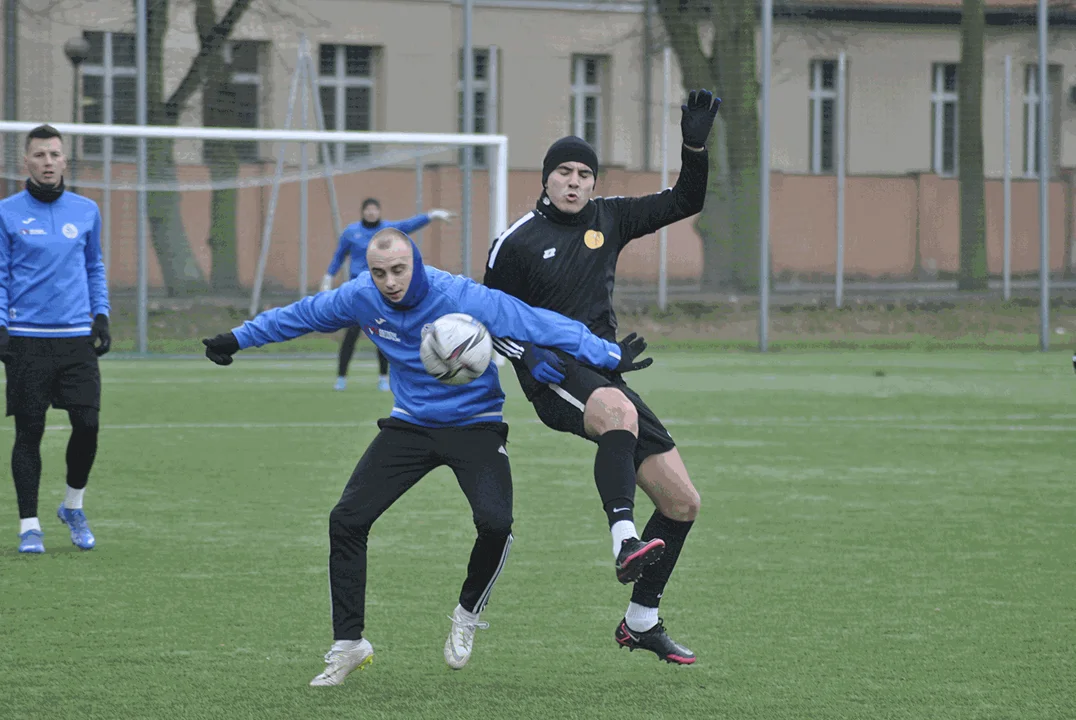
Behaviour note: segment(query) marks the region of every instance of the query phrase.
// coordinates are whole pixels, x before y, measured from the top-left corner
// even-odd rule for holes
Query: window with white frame
[[[368,46],[326,44],[319,47],[319,93],[326,129],[341,131],[373,131],[376,48]],[[337,143],[334,150],[335,162],[341,165],[345,160],[368,154],[369,146],[365,144]]]
[[[605,67],[605,59],[599,56],[577,55],[572,59],[571,91],[572,89],[570,114],[571,120],[570,133],[584,139],[594,147],[600,157],[602,152],[603,94]]]
[[[934,173],[945,176],[955,175],[957,171],[957,64],[938,63],[933,65],[932,100],[932,155],[931,168]]]
[[[93,31],[83,33],[89,45],[89,54],[81,67],[82,79],[82,122],[100,124],[136,124],[136,74],[135,35],[127,33]],[[112,152],[115,157],[126,159],[133,158],[136,152],[136,138],[114,138],[112,142]],[[99,157],[103,154],[104,137],[85,136],[82,140],[83,157]]]
[[[1042,136],[1042,125],[1040,113],[1039,72],[1037,64],[1028,64],[1025,69],[1024,98],[1024,174],[1028,177],[1037,177],[1039,169],[1039,146]],[[1059,166],[1060,136],[1060,119],[1057,106],[1053,99],[1060,95],[1061,70],[1060,66],[1048,66],[1047,91],[1046,99],[1047,111],[1047,129],[1050,139],[1050,146],[1047,150],[1050,163],[1050,174],[1056,172]]]
[[[831,173],[835,171],[835,116],[837,100],[837,62],[833,60],[815,60],[810,63],[810,88],[809,92],[810,114],[810,172],[814,174]]]
[[[472,84],[474,96],[474,133],[497,133],[498,121],[497,115],[498,75],[498,47],[492,46],[487,48],[473,48],[473,65]],[[459,51],[458,85],[458,127],[460,132],[468,132],[464,127],[464,85],[463,50]],[[487,148],[483,146],[473,147],[472,160],[477,167],[484,167],[487,163]],[[462,164],[462,149],[459,160]]]

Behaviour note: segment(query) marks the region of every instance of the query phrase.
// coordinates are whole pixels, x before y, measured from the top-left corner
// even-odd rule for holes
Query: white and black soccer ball
[[[461,313],[453,313],[442,316],[423,328],[420,355],[423,365],[428,373],[441,382],[450,385],[464,385],[481,376],[486,370],[490,362],[493,350],[491,337],[483,324],[469,315]]]

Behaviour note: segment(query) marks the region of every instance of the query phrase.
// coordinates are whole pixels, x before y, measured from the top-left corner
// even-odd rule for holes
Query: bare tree
[[[703,240],[703,267],[702,284],[704,289],[724,288],[745,291],[757,290],[759,285],[759,127],[758,110],[759,86],[756,61],[757,4],[752,0],[671,0],[660,4],[659,12],[670,44],[678,59],[685,88],[710,88],[723,100],[710,149],[710,178],[705,207],[695,224]]]
[[[987,287],[984,157],[982,118],[985,16],[984,0],[963,0],[961,24],[961,60],[958,72],[958,124],[959,130],[958,155],[960,193],[960,259],[958,286],[960,290],[981,290]]]

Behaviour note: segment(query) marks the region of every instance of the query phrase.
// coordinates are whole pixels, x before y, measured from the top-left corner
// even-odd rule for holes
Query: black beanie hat
[[[566,136],[553,143],[548,150],[543,161],[542,184],[545,188],[549,176],[560,164],[573,161],[582,163],[591,169],[594,174],[598,174],[598,162],[596,153],[592,146],[583,139],[576,136]]]
[[[371,197],[364,200],[361,207],[362,210],[365,210],[366,207],[371,205],[375,206],[380,209],[380,204],[378,200]]]

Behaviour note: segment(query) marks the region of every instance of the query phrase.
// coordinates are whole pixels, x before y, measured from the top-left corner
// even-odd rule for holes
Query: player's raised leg
[[[586,402],[583,417],[585,431],[598,444],[594,467],[595,482],[609,522],[617,577],[620,582],[625,584],[636,581],[646,567],[660,559],[664,549],[664,541],[659,538],[640,539],[634,522],[634,499],[636,480],[634,457],[639,429],[637,411],[632,402],[618,389],[606,386],[594,390]]]
[[[658,614],[658,606],[700,507],[700,496],[691,481],[678,450],[674,448],[666,452],[649,456],[640,465],[637,477],[639,485],[653,501],[656,508],[643,533],[643,538],[660,536],[665,542],[665,553],[659,561],[648,567],[633,588],[632,598],[625,615],[614,636],[621,646],[649,650],[670,663],[689,664],[696,662],[694,653],[669,637]]]
[[[507,426],[502,423],[484,423],[476,426],[441,431],[442,450],[449,459],[459,484],[470,504],[477,533],[458,603],[450,617],[452,624],[444,646],[444,659],[452,669],[462,669],[470,659],[476,630],[488,628],[488,623],[480,620],[480,616],[506,563],[512,543],[512,485],[510,465],[506,449]]]
[[[310,682],[312,686],[337,686],[353,671],[369,664],[373,657],[373,647],[363,636],[365,625],[365,595],[367,575],[367,546],[370,529],[375,520],[431,469],[431,440],[421,428],[413,431],[401,430],[399,421],[388,420],[379,422],[382,429],[361,458],[329,519],[330,554],[329,568],[334,644],[325,657],[327,668]]]

